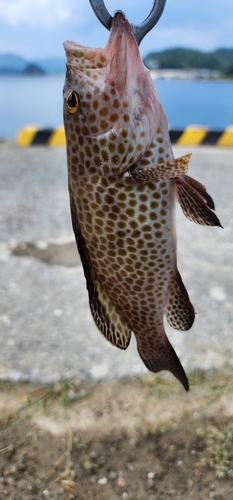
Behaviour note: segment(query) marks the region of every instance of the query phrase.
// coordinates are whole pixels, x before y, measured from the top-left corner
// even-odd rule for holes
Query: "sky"
[[[36,60],[53,57],[64,57],[63,42],[68,39],[87,46],[103,47],[106,43],[108,38],[108,32],[100,23],[95,16],[88,0],[0,0],[0,54],[11,53],[24,57],[29,60]],[[167,0],[164,12],[156,27],[145,37],[140,46],[142,57],[146,56],[149,52],[158,51],[173,47],[185,47],[208,51],[221,47],[233,48],[233,0]],[[125,12],[130,22],[139,23],[145,19],[150,11],[153,4],[152,0],[105,0],[105,4],[111,15],[119,8]]]

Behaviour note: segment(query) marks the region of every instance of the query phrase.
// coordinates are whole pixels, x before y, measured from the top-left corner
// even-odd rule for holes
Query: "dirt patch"
[[[11,500],[54,499],[68,500],[73,498],[84,499],[114,500],[118,499],[165,500],[171,498],[179,500],[195,499],[199,500],[232,498],[233,478],[233,394],[232,372],[190,375],[191,391],[187,394],[168,376],[149,376],[142,379],[133,379],[84,387],[76,381],[68,381],[48,387],[34,387],[22,384],[15,386],[3,384],[1,389],[0,476],[0,497]]]

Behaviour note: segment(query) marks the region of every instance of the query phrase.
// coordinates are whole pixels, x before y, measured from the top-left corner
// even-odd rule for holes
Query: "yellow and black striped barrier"
[[[66,145],[65,135],[63,126],[59,127],[55,129],[49,128],[40,128],[33,126],[29,126],[22,128],[19,132],[17,136],[17,142],[18,146],[22,147],[26,147],[38,145],[46,145],[51,147],[64,146]]]
[[[183,130],[171,130],[169,131],[171,142],[178,145],[196,146],[199,145],[207,145],[227,147],[233,147],[233,125],[228,127],[224,130],[212,130],[206,127],[196,126],[191,126],[187,127]]]
[[[169,132],[171,141],[173,144],[189,146],[208,145],[212,145],[226,147],[233,147],[233,125],[223,130],[212,130],[206,127],[196,126],[190,126],[183,129],[171,129]],[[46,145],[51,147],[64,146],[66,143],[64,129],[62,126],[56,129],[49,128],[39,129],[33,126],[29,126],[20,130],[20,131],[17,137],[17,144],[21,147],[27,147],[37,145]]]

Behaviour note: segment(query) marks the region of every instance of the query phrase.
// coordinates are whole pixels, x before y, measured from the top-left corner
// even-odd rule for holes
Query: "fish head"
[[[159,125],[160,105],[157,93],[149,72],[145,67],[142,61],[132,27],[122,12],[118,11],[114,14],[109,40],[105,48],[95,48],[85,47],[70,41],[65,42],[64,46],[67,57],[67,67],[64,91],[64,120],[67,139],[70,143],[77,142],[85,155],[93,156],[94,164],[106,175],[124,173],[141,158],[151,143]]]

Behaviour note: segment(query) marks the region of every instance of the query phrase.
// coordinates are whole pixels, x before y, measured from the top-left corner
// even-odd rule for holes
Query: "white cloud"
[[[142,41],[142,48],[143,52],[149,52],[151,46],[154,51],[172,47],[178,47],[178,46],[205,50],[207,51],[213,49],[218,41],[218,36],[217,32],[207,31],[203,29],[199,29],[191,26],[183,27],[166,28],[160,29],[159,26],[155,30],[148,34],[145,40],[145,46]]]
[[[15,26],[22,25],[39,26],[46,28],[66,22],[71,18],[72,14],[68,1],[60,0],[35,0],[37,1],[29,0],[0,0],[0,18],[10,25]]]

